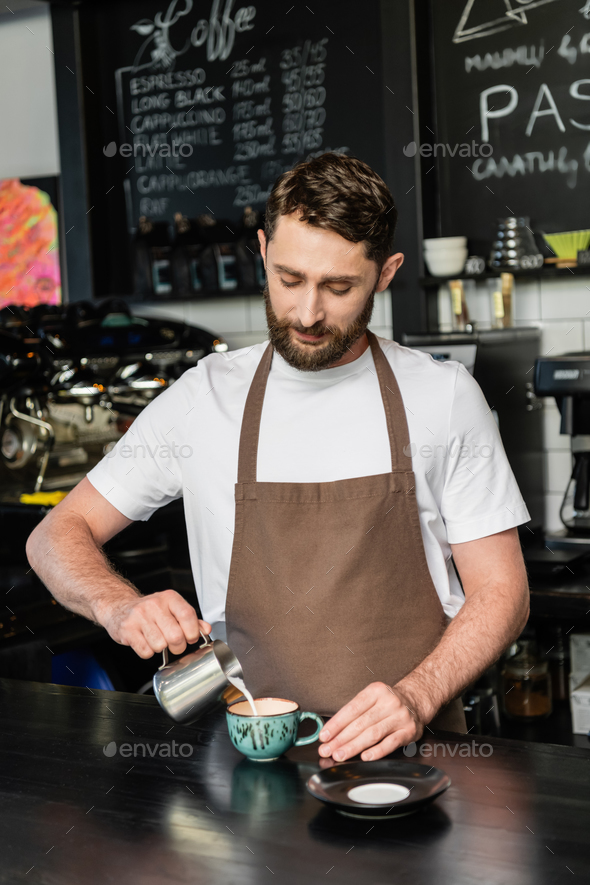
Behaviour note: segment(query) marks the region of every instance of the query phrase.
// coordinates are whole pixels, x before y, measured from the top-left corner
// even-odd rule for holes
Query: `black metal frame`
[[[62,273],[62,290],[64,303],[91,298],[94,293],[90,231],[88,217],[88,195],[83,107],[84,102],[81,66],[78,11],[76,7],[51,5],[61,171],[60,180],[60,203],[59,232]]]
[[[384,131],[386,170],[386,181],[395,197],[400,217],[396,239],[395,249],[404,253],[405,259],[402,269],[392,284],[393,337],[400,341],[403,333],[427,328],[427,299],[424,291],[418,282],[423,273],[421,251],[422,229],[422,191],[420,175],[419,155],[411,159],[403,155],[401,146],[420,139],[420,115],[418,101],[417,65],[418,61],[416,0],[395,4],[389,0],[381,0]],[[389,84],[395,84],[395,98],[390,91]]]

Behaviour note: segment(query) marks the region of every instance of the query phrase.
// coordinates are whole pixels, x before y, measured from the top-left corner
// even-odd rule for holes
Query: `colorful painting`
[[[61,299],[61,285],[59,260],[57,214],[47,194],[35,187],[23,185],[18,179],[0,179],[0,307],[13,303],[29,307],[40,303],[59,304]]]

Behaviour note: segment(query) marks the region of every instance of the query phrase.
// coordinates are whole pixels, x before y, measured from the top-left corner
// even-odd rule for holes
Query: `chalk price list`
[[[263,57],[254,63],[247,59],[237,61],[231,70],[233,106],[232,110],[234,151],[233,160],[237,163],[246,163],[275,156],[276,152],[276,139],[275,126],[272,112],[271,75],[267,71],[267,59]],[[236,186],[233,206],[243,207],[252,204],[266,202],[271,188],[264,189],[258,182]]]
[[[257,63],[251,63],[247,60],[241,60],[234,65],[231,76],[234,81],[232,85],[233,111],[233,138],[235,145],[234,162],[242,162],[275,155],[276,136],[274,132],[270,91],[270,74],[266,72],[266,58],[262,57]],[[253,75],[264,75],[255,81]]]
[[[267,58],[260,58],[256,63],[245,60],[237,61],[231,73],[233,106],[232,113],[233,120],[234,162],[243,164],[263,158],[262,177],[270,181],[266,188],[257,183],[237,185],[233,205],[238,206],[265,202],[270,194],[274,180],[281,172],[290,167],[295,158],[323,148],[326,90],[324,86],[328,38],[315,42],[307,41],[302,45],[282,50],[280,62],[281,81],[284,86],[282,101],[282,138],[278,145],[275,125],[280,122],[273,117],[271,90],[271,77],[267,70]]]
[[[303,45],[283,50],[280,63],[282,82],[286,88],[283,96],[283,112],[281,153],[285,155],[295,155],[320,149],[323,142],[326,113],[325,107],[326,91],[324,87],[328,37],[314,43],[308,40]]]
[[[324,145],[326,114],[326,66],[328,37],[315,42],[307,40],[298,45],[281,50],[279,59],[270,62],[268,56],[237,60],[228,71],[230,82],[205,85],[207,77],[204,69],[137,75],[129,69],[120,69],[118,90],[121,119],[133,136],[133,147],[135,188],[139,195],[139,214],[161,216],[169,212],[170,200],[167,194],[187,190],[192,195],[200,188],[234,188],[233,205],[237,207],[265,203],[278,176],[300,159],[321,153]],[[219,159],[209,163],[201,150],[213,148]],[[230,98],[232,108],[223,107]]]

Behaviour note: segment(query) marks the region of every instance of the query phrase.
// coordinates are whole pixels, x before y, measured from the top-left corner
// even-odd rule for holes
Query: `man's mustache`
[[[333,330],[323,326],[315,326],[306,328],[292,325],[291,328],[298,332],[305,335],[318,336],[324,335]]]
[[[340,330],[317,323],[309,327],[303,327],[302,325],[284,320],[280,320],[275,324],[275,328],[286,330],[292,329],[305,335],[318,336],[324,335],[328,333],[337,335]]]

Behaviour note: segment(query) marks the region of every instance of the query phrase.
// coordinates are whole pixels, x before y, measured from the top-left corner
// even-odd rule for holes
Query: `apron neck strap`
[[[374,333],[367,329],[367,335],[371,349],[377,374],[385,413],[391,453],[392,471],[400,470],[404,471],[412,469],[411,459],[407,460],[404,450],[409,453],[409,433],[404,404],[396,378],[389,362],[385,356]]]
[[[256,482],[258,448],[261,417],[267,381],[271,365],[273,353],[273,348],[270,342],[266,348],[254,375],[246,400],[242,421],[239,446],[237,483]]]
[[[239,446],[237,483],[256,482],[258,446],[262,411],[267,382],[273,355],[273,346],[269,343],[257,368],[249,390],[244,409]],[[385,413],[391,452],[392,470],[411,470],[411,461],[402,464],[403,449],[409,447],[409,434],[402,397],[394,374],[374,334],[367,329],[367,335],[373,357],[379,383]]]

